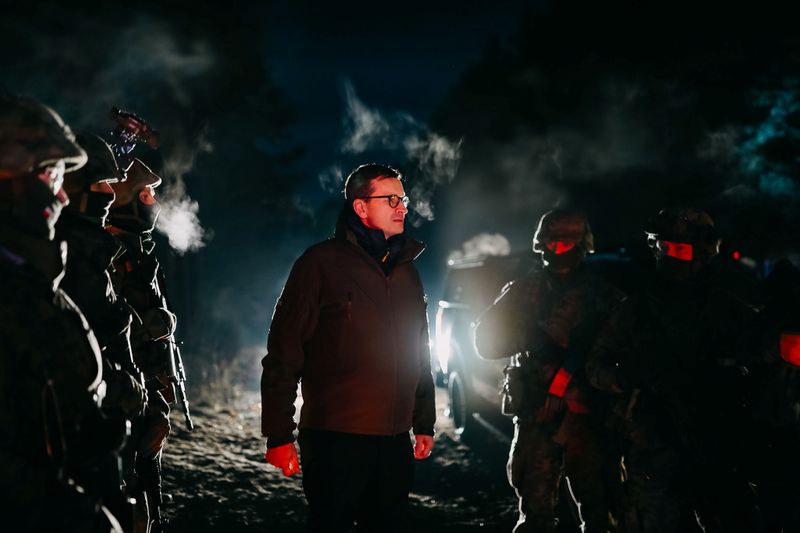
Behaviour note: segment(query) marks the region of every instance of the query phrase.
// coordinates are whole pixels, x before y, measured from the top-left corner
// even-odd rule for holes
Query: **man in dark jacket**
[[[591,390],[583,372],[584,358],[601,324],[623,295],[583,265],[585,254],[594,252],[593,235],[587,220],[581,212],[558,208],[541,217],[532,248],[542,255],[543,268],[536,268],[507,287],[494,304],[481,315],[475,330],[476,349],[483,358],[494,359],[516,356],[516,364],[507,368],[507,378],[504,388],[504,414],[515,415],[515,433],[508,464],[509,481],[518,494],[520,516],[514,532],[551,533],[555,531],[557,498],[562,478],[567,475],[581,508],[587,532],[607,532],[610,528],[611,495],[606,482],[606,462],[600,437],[599,416],[602,398]]]
[[[309,531],[349,531],[355,521],[359,531],[404,531],[408,496],[413,476],[413,458],[425,459],[432,450],[435,415],[434,392],[429,355],[426,299],[418,272],[411,262],[424,250],[422,244],[403,233],[407,201],[399,172],[389,167],[371,164],[360,166],[351,173],[345,184],[345,200],[334,238],[310,247],[295,263],[274,312],[262,374],[262,433],[267,439],[266,460],[290,475],[299,470],[293,436],[297,382],[301,381],[303,401],[299,425],[304,489],[310,508]],[[412,428],[416,439],[412,450],[409,433]]]

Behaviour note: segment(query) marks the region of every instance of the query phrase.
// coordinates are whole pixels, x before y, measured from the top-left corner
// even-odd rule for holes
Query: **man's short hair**
[[[362,165],[358,167],[350,173],[345,182],[344,194],[346,199],[351,203],[357,198],[368,196],[373,192],[372,181],[377,179],[394,178],[402,180],[402,176],[399,171],[389,166],[372,163]]]

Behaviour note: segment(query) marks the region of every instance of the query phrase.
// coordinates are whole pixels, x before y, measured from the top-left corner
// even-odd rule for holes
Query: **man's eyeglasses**
[[[403,206],[407,208],[410,202],[408,196],[403,196],[401,197],[395,194],[390,195],[368,196],[359,197],[359,199],[369,199],[386,198],[388,203],[391,208],[396,208],[402,201]]]

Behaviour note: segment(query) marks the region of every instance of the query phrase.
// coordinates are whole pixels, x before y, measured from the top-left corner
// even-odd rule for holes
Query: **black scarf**
[[[405,233],[398,234],[386,239],[382,230],[367,228],[355,213],[349,202],[344,205],[339,218],[354,235],[359,246],[378,262],[385,275],[388,275],[396,263],[400,253],[406,245],[407,237]]]

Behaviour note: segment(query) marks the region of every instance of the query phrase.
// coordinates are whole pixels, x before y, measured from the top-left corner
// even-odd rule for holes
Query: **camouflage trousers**
[[[520,516],[513,533],[550,533],[555,531],[559,488],[564,476],[568,477],[575,496],[580,504],[581,514],[586,526],[585,531],[589,533],[611,531],[610,509],[612,500],[607,481],[607,459],[602,450],[597,432],[590,423],[589,415],[568,413],[556,423],[544,423],[517,419],[507,467],[508,479],[518,495]]]
[[[760,531],[754,496],[749,486],[725,459],[723,451],[707,453],[702,461],[688,451],[676,440],[678,436],[643,425],[630,433],[630,444],[624,458],[627,474],[624,505],[626,533],[688,533],[704,531],[708,533],[752,533]]]
[[[657,433],[638,429],[632,432],[632,439],[624,458],[627,475],[627,480],[625,484],[624,519],[626,531],[632,533],[691,533],[700,531],[692,504],[694,488],[691,483],[691,470],[688,459],[680,448],[667,440],[661,439]]]

